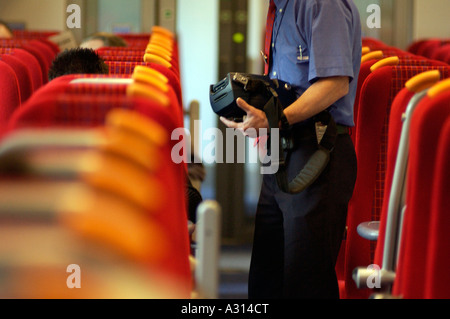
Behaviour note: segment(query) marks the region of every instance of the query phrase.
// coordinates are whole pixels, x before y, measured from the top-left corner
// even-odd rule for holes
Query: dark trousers
[[[254,239],[249,278],[249,298],[282,298],[335,299],[339,298],[339,290],[335,270],[335,265],[345,229],[348,203],[352,195],[356,178],[356,158],[354,146],[348,134],[339,135],[327,167],[316,181],[302,193],[293,195],[284,193],[279,190],[274,175],[264,175],[262,188],[256,215]],[[293,152],[288,160],[288,179],[292,180],[317,148],[316,136],[313,134],[302,138],[301,147]]]

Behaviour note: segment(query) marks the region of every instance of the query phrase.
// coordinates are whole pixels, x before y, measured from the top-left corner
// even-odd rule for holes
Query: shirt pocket
[[[301,44],[297,46],[296,55],[296,63],[298,64],[302,64],[309,63],[310,58],[309,55],[309,50],[307,46]]]

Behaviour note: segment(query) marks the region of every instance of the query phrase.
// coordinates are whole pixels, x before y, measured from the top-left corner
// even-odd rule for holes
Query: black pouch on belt
[[[323,111],[310,120],[314,126],[319,125],[323,130],[321,135],[318,139],[318,147],[302,169],[292,181],[288,181],[287,172],[287,165],[284,153],[288,154],[301,145],[301,133],[298,129],[299,126],[293,126],[287,130],[280,130],[279,156],[278,162],[279,166],[276,176],[278,186],[284,193],[295,194],[302,192],[318,178],[328,164],[330,157],[330,153],[333,151],[338,132],[336,123],[331,115],[328,111]],[[283,108],[278,98],[275,94],[264,107],[264,111],[268,119],[270,128],[278,128],[279,122]],[[274,144],[270,147],[276,147]]]

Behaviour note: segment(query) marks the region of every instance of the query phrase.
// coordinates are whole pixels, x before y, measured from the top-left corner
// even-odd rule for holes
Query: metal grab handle
[[[219,270],[219,264],[221,229],[221,206],[215,201],[206,200],[202,202],[197,209],[196,240],[197,241],[195,274],[196,290],[201,298],[210,299],[217,299],[218,295],[219,277],[218,268]]]

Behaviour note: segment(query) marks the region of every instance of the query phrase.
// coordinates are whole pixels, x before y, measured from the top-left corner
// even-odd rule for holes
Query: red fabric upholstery
[[[144,54],[138,55],[112,55],[114,54],[108,55],[102,54],[101,57],[105,62],[107,61],[126,62],[143,62],[143,58]]]
[[[374,264],[382,266],[384,243],[386,228],[387,212],[393,175],[394,175],[395,164],[397,159],[398,147],[402,130],[402,116],[405,111],[408,104],[414,93],[405,88],[399,92],[399,93],[394,100],[391,108],[389,124],[388,147],[386,163],[386,174],[384,186],[384,195],[381,215],[380,220],[379,237],[377,242],[374,260]]]
[[[94,84],[79,83],[75,84],[71,84],[67,85],[66,93],[71,93],[83,95],[87,94],[110,95],[116,95],[125,96],[126,92],[127,85],[123,84]]]
[[[413,42],[408,46],[407,51],[413,54],[418,54],[418,53],[423,45],[429,40],[427,39],[421,39]]]
[[[122,79],[130,78],[130,75],[126,74],[117,74],[113,75],[105,74],[71,74],[67,75],[64,75],[54,79],[48,84],[50,85],[54,84],[52,83],[63,82],[68,83],[75,79],[88,78],[96,78],[100,79],[105,78],[105,79],[110,78],[124,78]]]
[[[13,55],[18,58],[21,62],[25,63],[26,67],[28,68],[30,73],[33,90],[39,88],[42,84],[42,70],[40,65],[37,59],[30,53],[22,49],[13,47],[0,47],[0,54],[6,54]]]
[[[384,184],[384,197],[380,220],[379,238],[377,244],[374,259],[374,263],[381,266],[383,261],[383,254],[387,215],[391,186],[395,165],[402,127],[402,116],[410,99],[415,94],[404,88],[396,97],[392,105],[389,124],[389,134],[387,158],[386,178]],[[447,68],[447,72],[441,72],[441,78],[445,78],[450,75],[450,68]]]
[[[37,58],[41,66],[42,73],[43,77],[43,83],[47,83],[48,79],[47,73],[55,56],[54,48],[49,44],[36,39],[31,40],[19,39],[4,39],[0,41],[0,46],[5,47],[9,47],[22,48],[31,53]]]
[[[131,76],[136,66],[140,65],[149,67],[158,71],[168,78],[170,84],[174,89],[181,106],[182,104],[183,106],[181,85],[179,77],[171,70],[161,65],[155,63],[137,62],[125,62],[108,61],[104,62],[109,66],[110,75],[127,75]]]
[[[68,96],[61,93],[52,96],[46,95],[41,95],[30,99],[24,106],[17,110],[11,119],[9,128],[14,130],[19,128],[30,127],[93,127],[103,125],[106,113],[113,107],[100,102],[99,98],[94,95],[90,96],[82,96],[76,95]],[[129,104],[122,105],[115,103],[118,107],[122,107],[126,108]],[[60,87],[61,90],[65,90],[65,88]],[[90,106],[95,103],[95,107]]]
[[[15,48],[9,47],[0,47],[0,54],[12,54],[10,53],[14,52]]]
[[[28,42],[28,40],[24,39],[6,38],[8,39],[3,38],[0,38],[0,47],[11,47],[15,48],[16,47],[20,47]]]
[[[440,69],[444,74],[448,72],[446,68],[434,66],[399,66],[395,67],[384,67],[377,70],[368,76],[361,89],[358,116],[358,125],[356,133],[356,150],[358,162],[358,174],[353,197],[350,202],[347,222],[348,228],[346,246],[345,286],[347,298],[368,297],[369,291],[359,291],[352,280],[353,270],[357,267],[372,265],[376,243],[372,243],[360,237],[356,230],[359,223],[375,220],[380,220],[380,216],[384,193],[384,184],[386,168],[387,138],[390,108],[393,100],[399,91],[403,88],[406,81],[415,75],[431,69]]]
[[[26,64],[16,57],[11,55],[0,55],[0,59],[9,65],[14,71],[16,75],[19,84],[21,103],[23,103],[30,97],[33,92],[33,85],[31,81],[32,76]]]
[[[106,61],[119,62],[143,62],[144,53],[140,54],[142,55],[126,55],[112,54],[106,55],[108,54],[102,54],[101,57],[106,63]],[[178,62],[174,60],[171,60],[170,62],[172,66],[172,71],[179,75],[179,71]]]
[[[411,126],[409,160],[409,167],[407,179],[406,211],[404,217],[399,258],[393,290],[393,294],[408,299],[420,299],[424,298],[427,257],[429,237],[434,230],[430,229],[431,198],[433,197],[433,187],[435,175],[433,173],[437,158],[437,151],[438,143],[444,123],[449,118],[450,112],[449,93],[432,98],[425,97],[417,107],[412,117]],[[443,251],[448,252],[448,248]]]
[[[419,55],[430,58],[434,51],[435,50],[440,47],[442,42],[441,39],[429,39],[421,45],[417,52],[417,55]]]
[[[117,34],[126,40],[125,41],[127,42],[129,48],[137,49],[141,49],[145,50],[148,44],[151,40],[151,33],[141,33],[137,34]],[[175,40],[173,44],[173,50],[174,56],[177,60],[178,58],[178,50],[179,50],[177,41]]]
[[[383,57],[385,58],[393,56],[399,56],[399,65],[423,66],[434,65],[440,65],[445,66],[446,64],[439,61],[436,61],[419,56],[411,55],[406,52],[396,49],[388,48],[386,49],[379,48],[375,49],[383,51]],[[351,137],[355,145],[356,143],[356,135],[359,104],[361,87],[368,76],[371,72],[370,68],[379,60],[372,59],[361,64],[358,80],[357,90],[355,99],[354,110],[354,118],[355,126],[351,128]]]
[[[171,240],[171,245],[168,249],[168,253],[158,266],[168,272],[179,283],[179,287],[184,293],[186,298],[190,297],[192,281],[189,261],[190,245],[187,224],[188,215],[186,209],[185,197],[186,173],[184,164],[175,164],[171,157],[172,148],[180,142],[170,140],[170,133],[175,129],[183,125],[183,112],[181,100],[181,89],[179,77],[175,72],[156,64],[142,62],[138,64],[149,66],[159,71],[167,77],[170,85],[168,95],[171,102],[171,107],[163,107],[157,103],[145,98],[132,98],[125,95],[127,84],[102,84],[70,83],[73,79],[88,77],[112,77],[129,78],[136,63],[132,65],[115,64],[112,68],[113,72],[109,75],[85,75],[79,74],[60,77],[50,82],[47,81],[47,73],[52,60],[57,52],[51,44],[41,40],[36,42],[28,41],[29,38],[40,39],[38,34],[34,35],[27,34],[27,41],[15,40],[14,48],[20,48],[22,56],[26,55],[33,56],[40,72],[40,83],[33,82],[33,88],[37,89],[28,100],[10,116],[5,116],[9,121],[9,130],[16,130],[24,128],[46,128],[51,127],[74,128],[91,128],[104,125],[106,113],[115,108],[120,108],[134,110],[162,125],[168,133],[169,137],[168,144],[160,149],[163,157],[163,164],[159,170],[155,172],[156,176],[163,184],[163,193],[167,195],[163,208],[157,212],[149,212],[149,216],[164,227]],[[3,112],[3,97],[4,81],[8,80],[8,85],[17,83],[17,79],[9,66],[0,61],[0,100]],[[131,38],[130,42],[144,44],[142,53],[149,40],[136,39]],[[20,49],[8,50],[8,57],[16,59],[15,52]],[[8,87],[5,93],[19,92]],[[25,59],[21,59],[22,64],[26,64]],[[3,134],[3,126],[0,130]]]
[[[387,46],[385,43],[380,40],[374,38],[368,37],[363,37],[362,40],[362,46],[365,47],[365,46],[370,47],[375,46],[379,47],[383,46]]]
[[[425,298],[438,299],[450,299],[450,273],[447,269],[450,262],[450,251],[448,248],[449,239],[450,219],[448,215],[450,211],[450,199],[448,191],[450,188],[450,172],[449,168],[450,158],[450,119],[447,117],[438,145],[436,162],[433,180],[433,190],[431,196],[431,215],[429,240],[426,269],[427,273],[425,277]],[[446,100],[448,104],[450,97],[448,93],[441,98]]]
[[[440,45],[432,46],[423,54],[426,54],[427,57],[432,58],[441,47],[446,45],[449,44],[450,44],[450,40],[440,40],[442,41],[438,44]]]
[[[48,70],[52,64],[54,57],[55,59],[56,54],[53,47],[46,43],[40,40],[31,40],[28,45],[31,45],[39,49],[44,55],[48,66]]]
[[[179,76],[170,70],[161,65],[154,63],[149,63],[148,66],[153,69],[161,73],[168,78],[169,83],[173,88],[177,96],[179,103],[181,106],[183,105],[182,92],[181,84]]]
[[[146,37],[130,37],[126,35],[122,35],[121,37],[124,38],[125,42],[126,42],[128,47],[135,48],[145,49],[150,40],[150,36]]]
[[[41,45],[35,45],[28,40],[22,39],[0,39],[0,47],[18,48],[22,48],[30,53],[35,56],[39,63],[41,68],[42,75],[42,79],[43,83],[47,83],[47,74],[50,64],[48,54],[45,49],[42,49]]]
[[[370,51],[370,52],[379,51],[383,51],[383,55],[386,57],[393,56],[410,56],[414,55],[406,51],[394,47],[383,45],[377,46],[379,45],[371,45],[370,47],[369,45]]]
[[[132,74],[134,70],[134,69],[137,65],[141,65],[145,66],[152,67],[157,65],[160,66],[159,64],[148,62],[135,62],[117,61],[119,62],[113,61],[106,61],[106,63],[109,67],[110,74],[114,75],[117,74]],[[178,76],[174,70],[163,67],[163,68],[171,71],[174,75],[174,76]]]
[[[23,49],[17,48],[13,51],[12,55],[16,57],[25,63],[28,68],[30,72],[33,91],[35,91],[43,85],[43,78],[42,69],[40,64],[37,58],[31,53]]]
[[[447,57],[450,53],[450,44],[446,44],[440,47],[433,53],[432,58],[436,60],[442,61],[446,63],[448,63]]]
[[[55,35],[59,33],[59,31],[54,31],[50,30],[44,31],[24,30],[13,30],[14,38],[25,39],[45,39],[51,36]]]
[[[122,84],[85,84],[81,83],[77,84],[70,84],[69,82],[61,81],[44,87],[39,90],[33,95],[32,99],[39,99],[45,96],[51,96],[62,93],[70,93],[82,95],[90,94],[105,95],[120,95],[124,96],[126,93],[126,85]]]
[[[42,84],[44,84],[48,82],[48,70],[49,72],[50,65],[47,58],[45,53],[41,52],[41,50],[29,44],[24,44],[24,45],[20,47],[22,48],[30,53],[35,56],[35,57],[38,61],[40,65],[42,74]]]
[[[0,47],[22,48],[34,55],[39,62],[41,69],[43,78],[42,79],[45,84],[48,80],[47,73],[51,64],[50,58],[51,59],[50,55],[53,54],[48,51],[49,50],[51,51],[48,46],[37,40],[13,39],[0,39]]]
[[[96,50],[96,52],[101,56],[117,55],[122,56],[139,56],[143,57],[145,50],[126,47],[103,47]]]
[[[372,51],[380,50],[383,51],[383,57],[398,56],[399,58],[399,65],[415,65],[419,66],[438,65],[446,65],[437,61],[430,60],[420,56],[413,55],[401,50],[374,42],[371,45]],[[351,128],[351,138],[356,146],[356,141],[358,122],[358,114],[360,99],[360,95],[361,89],[366,79],[371,73],[370,69],[378,60],[374,59],[365,62],[361,65],[358,80],[357,90],[354,107],[354,118],[355,126]],[[345,267],[346,241],[343,242],[336,267],[336,271],[337,275],[340,280],[341,290],[341,295],[344,296],[346,295],[344,287],[345,285],[344,275]]]
[[[134,71],[134,69],[137,65],[150,66],[150,64],[149,63],[141,62],[125,62],[105,61],[108,66],[110,75],[115,75],[119,74],[119,75],[123,74],[132,75]]]
[[[132,109],[154,120],[164,126],[168,133],[175,129],[176,125],[170,110],[143,98],[128,98],[124,96],[90,95],[59,94],[53,97],[45,96],[26,104],[19,112],[16,120],[11,128],[15,129],[27,127],[68,127],[89,128],[103,125],[107,113],[114,108]],[[170,253],[161,263],[167,271],[180,277],[184,283],[191,277],[188,257],[190,250],[187,229],[187,216],[184,193],[185,181],[185,170],[184,165],[176,165],[171,158],[171,150],[176,143],[170,140],[168,145],[162,151],[165,165],[157,173],[160,179],[165,182],[165,193],[169,196],[178,200],[167,200],[162,211],[156,214],[152,214],[166,229],[172,240],[174,246],[169,248]],[[188,297],[192,287],[186,287]]]
[[[449,49],[446,53],[444,58],[443,59],[444,62],[448,64],[450,64],[450,51]]]
[[[143,47],[103,47],[96,50],[98,54],[103,55],[138,55],[143,56],[146,50],[147,44]],[[173,59],[179,63],[179,57],[178,53],[176,49],[177,47],[176,42],[172,54]]]
[[[103,84],[81,83],[69,83],[78,78],[82,78],[82,75],[68,75],[56,79],[44,86],[34,94],[29,104],[33,105],[36,100],[62,93],[68,93],[81,95],[91,95],[124,96],[126,95],[127,84]],[[173,89],[169,85],[169,91],[167,95],[170,101],[170,109],[172,117],[176,119],[177,127],[183,127],[183,116],[182,109],[178,102],[176,95]],[[28,109],[28,105],[25,105],[22,109],[14,114],[11,120],[12,127],[15,127],[23,119],[24,109]],[[100,77],[92,76],[98,78],[108,78],[105,76],[98,76]]]
[[[4,61],[0,61],[0,126],[3,127],[5,126],[11,115],[18,106],[20,106],[20,95],[19,84],[15,73],[13,69]]]
[[[33,98],[40,98],[43,96],[49,96],[60,93],[74,93],[82,95],[85,94],[110,95],[126,95],[127,84],[108,84],[76,83],[70,84],[73,80],[83,78],[110,78],[113,76],[105,75],[86,75],[78,74],[76,75],[67,75],[55,79],[33,94]],[[169,90],[166,94],[169,99],[171,113],[173,117],[177,119],[176,121],[177,127],[184,127],[184,118],[183,109],[179,102],[175,90],[169,85]]]
[[[88,74],[72,74],[61,76],[52,80],[52,81],[41,87],[33,93],[31,99],[37,99],[42,98],[43,95],[51,96],[51,95],[65,92],[65,88],[72,80],[80,78],[96,78],[109,77],[108,75]]]
[[[46,45],[53,51],[54,55],[55,56],[60,53],[60,49],[58,45],[55,43],[45,38],[40,39],[38,40]]]

